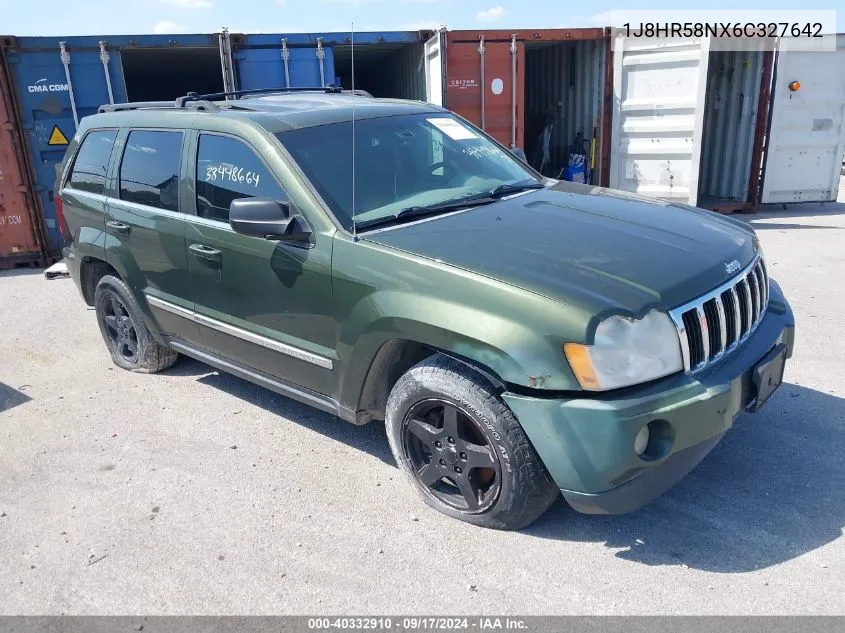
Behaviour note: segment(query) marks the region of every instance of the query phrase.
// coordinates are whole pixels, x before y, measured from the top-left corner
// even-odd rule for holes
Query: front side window
[[[102,130],[89,132],[85,137],[77,154],[68,183],[72,188],[96,194],[104,194],[106,178],[109,160],[116,136],[116,130]]]
[[[243,142],[230,137],[202,133],[199,138],[196,179],[197,183],[197,216],[228,223],[230,203],[235,199],[254,197],[265,197],[282,202],[288,201],[288,197],[280,187],[270,171],[253,149]]]
[[[179,175],[183,134],[179,131],[160,131],[132,130],[129,135],[120,168],[119,179],[119,191],[121,200],[132,202],[172,211],[178,211]]]
[[[508,152],[460,120],[447,113],[430,113],[362,119],[355,122],[355,139],[354,204],[353,199],[353,160],[352,123],[347,122],[305,128],[278,133],[277,137],[297,162],[342,224],[351,230],[353,214],[356,222],[369,223],[412,209],[435,206],[481,195],[502,186],[518,185],[541,186],[534,174]]]

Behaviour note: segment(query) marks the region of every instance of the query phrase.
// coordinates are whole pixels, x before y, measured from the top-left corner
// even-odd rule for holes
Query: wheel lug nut
[[[460,453],[460,457],[462,460],[466,460],[467,458],[466,454],[462,452]]]
[[[440,448],[442,445],[440,441],[435,441],[435,446],[438,448]]]
[[[448,436],[448,441],[450,444],[454,444],[455,442],[454,438],[450,436],[449,438]]]
[[[440,465],[445,465],[445,460],[441,459],[439,461]]]
[[[454,469],[456,473],[460,474],[462,472],[461,468],[456,466]]]

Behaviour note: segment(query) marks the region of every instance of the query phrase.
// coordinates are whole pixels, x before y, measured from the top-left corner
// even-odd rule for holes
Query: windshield
[[[356,120],[355,125],[355,222],[370,226],[383,218],[393,218],[407,211],[434,207],[475,197],[507,185],[539,186],[537,178],[511,154],[463,122],[447,113],[430,113]],[[283,132],[276,135],[302,169],[345,228],[351,230],[353,212],[352,121]]]

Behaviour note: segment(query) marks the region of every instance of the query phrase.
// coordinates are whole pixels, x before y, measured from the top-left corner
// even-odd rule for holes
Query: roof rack
[[[220,107],[212,102],[233,97],[240,97],[250,95],[263,95],[308,92],[314,93],[339,94],[343,93],[372,98],[369,92],[358,89],[351,91],[332,84],[320,87],[304,87],[266,88],[202,94],[191,92],[172,101],[151,101],[101,105],[98,109],[98,113],[125,111],[144,109],[191,109],[201,111],[219,111]]]
[[[219,107],[215,104],[211,102],[202,100],[195,100],[188,104],[179,103],[176,101],[162,101],[134,102],[114,104],[107,104],[99,106],[98,113],[114,112],[144,109],[161,109],[188,108],[201,111],[219,111]]]

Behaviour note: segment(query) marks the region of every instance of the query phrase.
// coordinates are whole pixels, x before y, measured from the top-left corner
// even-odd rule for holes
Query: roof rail
[[[327,84],[326,86],[304,87],[295,87],[265,88],[203,94],[189,93],[185,96],[176,99],[177,107],[183,107],[187,103],[200,100],[216,100],[225,99],[228,97],[238,97],[250,95],[273,94],[293,93],[302,92],[317,92],[331,94],[349,93],[350,92],[332,84]],[[372,97],[368,92],[361,90],[355,90],[354,93],[359,96]]]
[[[101,105],[98,109],[98,113],[112,112],[119,111],[140,109],[149,108],[171,108],[175,106],[172,101],[151,101],[147,102],[121,103]]]
[[[107,104],[99,106],[98,113],[125,111],[144,109],[162,109],[189,108],[202,111],[219,111],[219,107],[215,104],[211,102],[203,100],[195,100],[187,104],[180,103],[176,101],[164,101],[134,102],[114,104]]]

